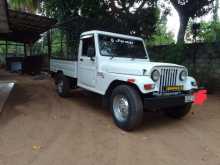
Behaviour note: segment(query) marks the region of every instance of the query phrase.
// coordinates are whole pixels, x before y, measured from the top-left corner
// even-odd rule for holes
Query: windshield
[[[100,53],[102,56],[117,57],[131,58],[146,59],[148,58],[142,41],[138,40],[131,39],[127,39],[116,37],[109,36],[103,35],[99,35],[99,41]]]

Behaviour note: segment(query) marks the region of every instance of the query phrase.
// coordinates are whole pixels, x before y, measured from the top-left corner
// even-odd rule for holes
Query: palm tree
[[[39,5],[39,0],[8,0],[8,5],[9,3],[10,8],[21,11],[31,12],[32,13],[36,12],[37,9]]]

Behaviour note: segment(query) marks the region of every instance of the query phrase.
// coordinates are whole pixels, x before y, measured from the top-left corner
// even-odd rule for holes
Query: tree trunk
[[[177,43],[184,43],[185,39],[184,41],[185,37],[186,29],[188,24],[189,18],[189,17],[180,16],[180,27],[177,40]]]
[[[213,17],[215,24],[217,22],[219,18],[218,18],[219,4],[219,0],[216,0],[215,6],[214,4],[213,7],[214,10],[213,11],[214,16]]]

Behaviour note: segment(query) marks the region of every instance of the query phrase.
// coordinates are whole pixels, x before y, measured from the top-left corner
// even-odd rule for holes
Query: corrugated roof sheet
[[[1,5],[2,10],[0,10],[0,22],[2,22],[0,25],[0,40],[5,40],[24,43],[32,43],[38,40],[41,36],[41,34],[47,31],[51,28],[57,23],[56,19],[53,19],[46,17],[32,14],[18,11],[10,10],[7,9],[7,5],[3,6]],[[4,4],[5,0],[0,0],[0,4]]]

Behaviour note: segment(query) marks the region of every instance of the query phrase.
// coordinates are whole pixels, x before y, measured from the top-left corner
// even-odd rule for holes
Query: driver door
[[[79,62],[78,60],[78,85],[84,88],[94,89],[96,86],[96,57],[95,46],[95,42],[94,35],[87,35],[89,36],[84,36],[80,41]]]

